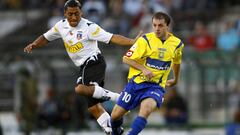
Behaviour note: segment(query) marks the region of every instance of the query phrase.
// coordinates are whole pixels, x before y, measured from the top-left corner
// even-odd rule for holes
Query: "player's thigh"
[[[85,83],[89,84],[91,82],[96,82],[100,84],[104,79],[105,77],[105,73],[106,67],[105,63],[101,62],[102,63],[98,63],[87,66],[87,68],[86,68],[84,73],[83,73],[85,81]]]
[[[99,102],[94,105],[88,108],[88,111],[96,118],[100,117],[103,112],[104,114],[105,110]]]
[[[95,59],[89,60],[83,64],[80,68],[80,69],[77,81],[78,84],[88,85],[92,83],[90,82],[95,82],[99,84],[102,88],[104,86],[104,82],[106,66],[106,63],[104,59],[100,54],[98,57],[98,59]]]
[[[118,120],[128,111],[126,110],[120,106],[119,105],[115,105],[113,109],[111,114],[111,118],[114,120]]]
[[[146,118],[155,110],[157,106],[157,101],[156,103],[155,99],[151,98],[147,98],[143,100],[142,101],[140,105],[140,108],[139,115]]]
[[[105,101],[105,100],[100,99],[96,99],[92,97],[86,96],[84,97],[86,100],[88,108],[90,108],[94,106],[97,107],[94,105],[101,103]]]

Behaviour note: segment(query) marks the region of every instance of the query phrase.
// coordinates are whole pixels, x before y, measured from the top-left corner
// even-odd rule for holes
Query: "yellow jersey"
[[[148,82],[159,83],[160,86],[164,88],[173,63],[176,64],[180,64],[181,62],[182,54],[182,50],[184,46],[184,45],[179,38],[175,37],[173,34],[169,33],[168,32],[169,36],[165,41],[161,41],[158,37],[157,38],[154,32],[150,33],[148,33],[145,35],[139,38],[136,42],[128,51],[125,55],[127,57],[143,65],[148,69],[153,72],[154,76],[149,80],[145,77],[141,71],[130,66],[128,78],[129,80],[133,78],[136,83]]]

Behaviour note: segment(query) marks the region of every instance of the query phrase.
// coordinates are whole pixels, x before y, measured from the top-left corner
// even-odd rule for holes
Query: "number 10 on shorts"
[[[125,92],[124,93],[124,97],[123,95],[122,101],[126,102],[127,104],[130,100],[131,98],[131,95],[129,93]]]

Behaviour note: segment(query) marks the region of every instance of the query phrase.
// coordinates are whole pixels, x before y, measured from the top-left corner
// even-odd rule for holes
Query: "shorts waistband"
[[[96,53],[92,55],[86,59],[82,65],[86,64],[87,62],[91,60],[96,61],[100,58],[98,57],[102,55],[100,53]]]

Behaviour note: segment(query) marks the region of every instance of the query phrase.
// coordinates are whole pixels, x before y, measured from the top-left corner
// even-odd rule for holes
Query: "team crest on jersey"
[[[82,31],[77,31],[77,38],[78,40],[82,39]]]

